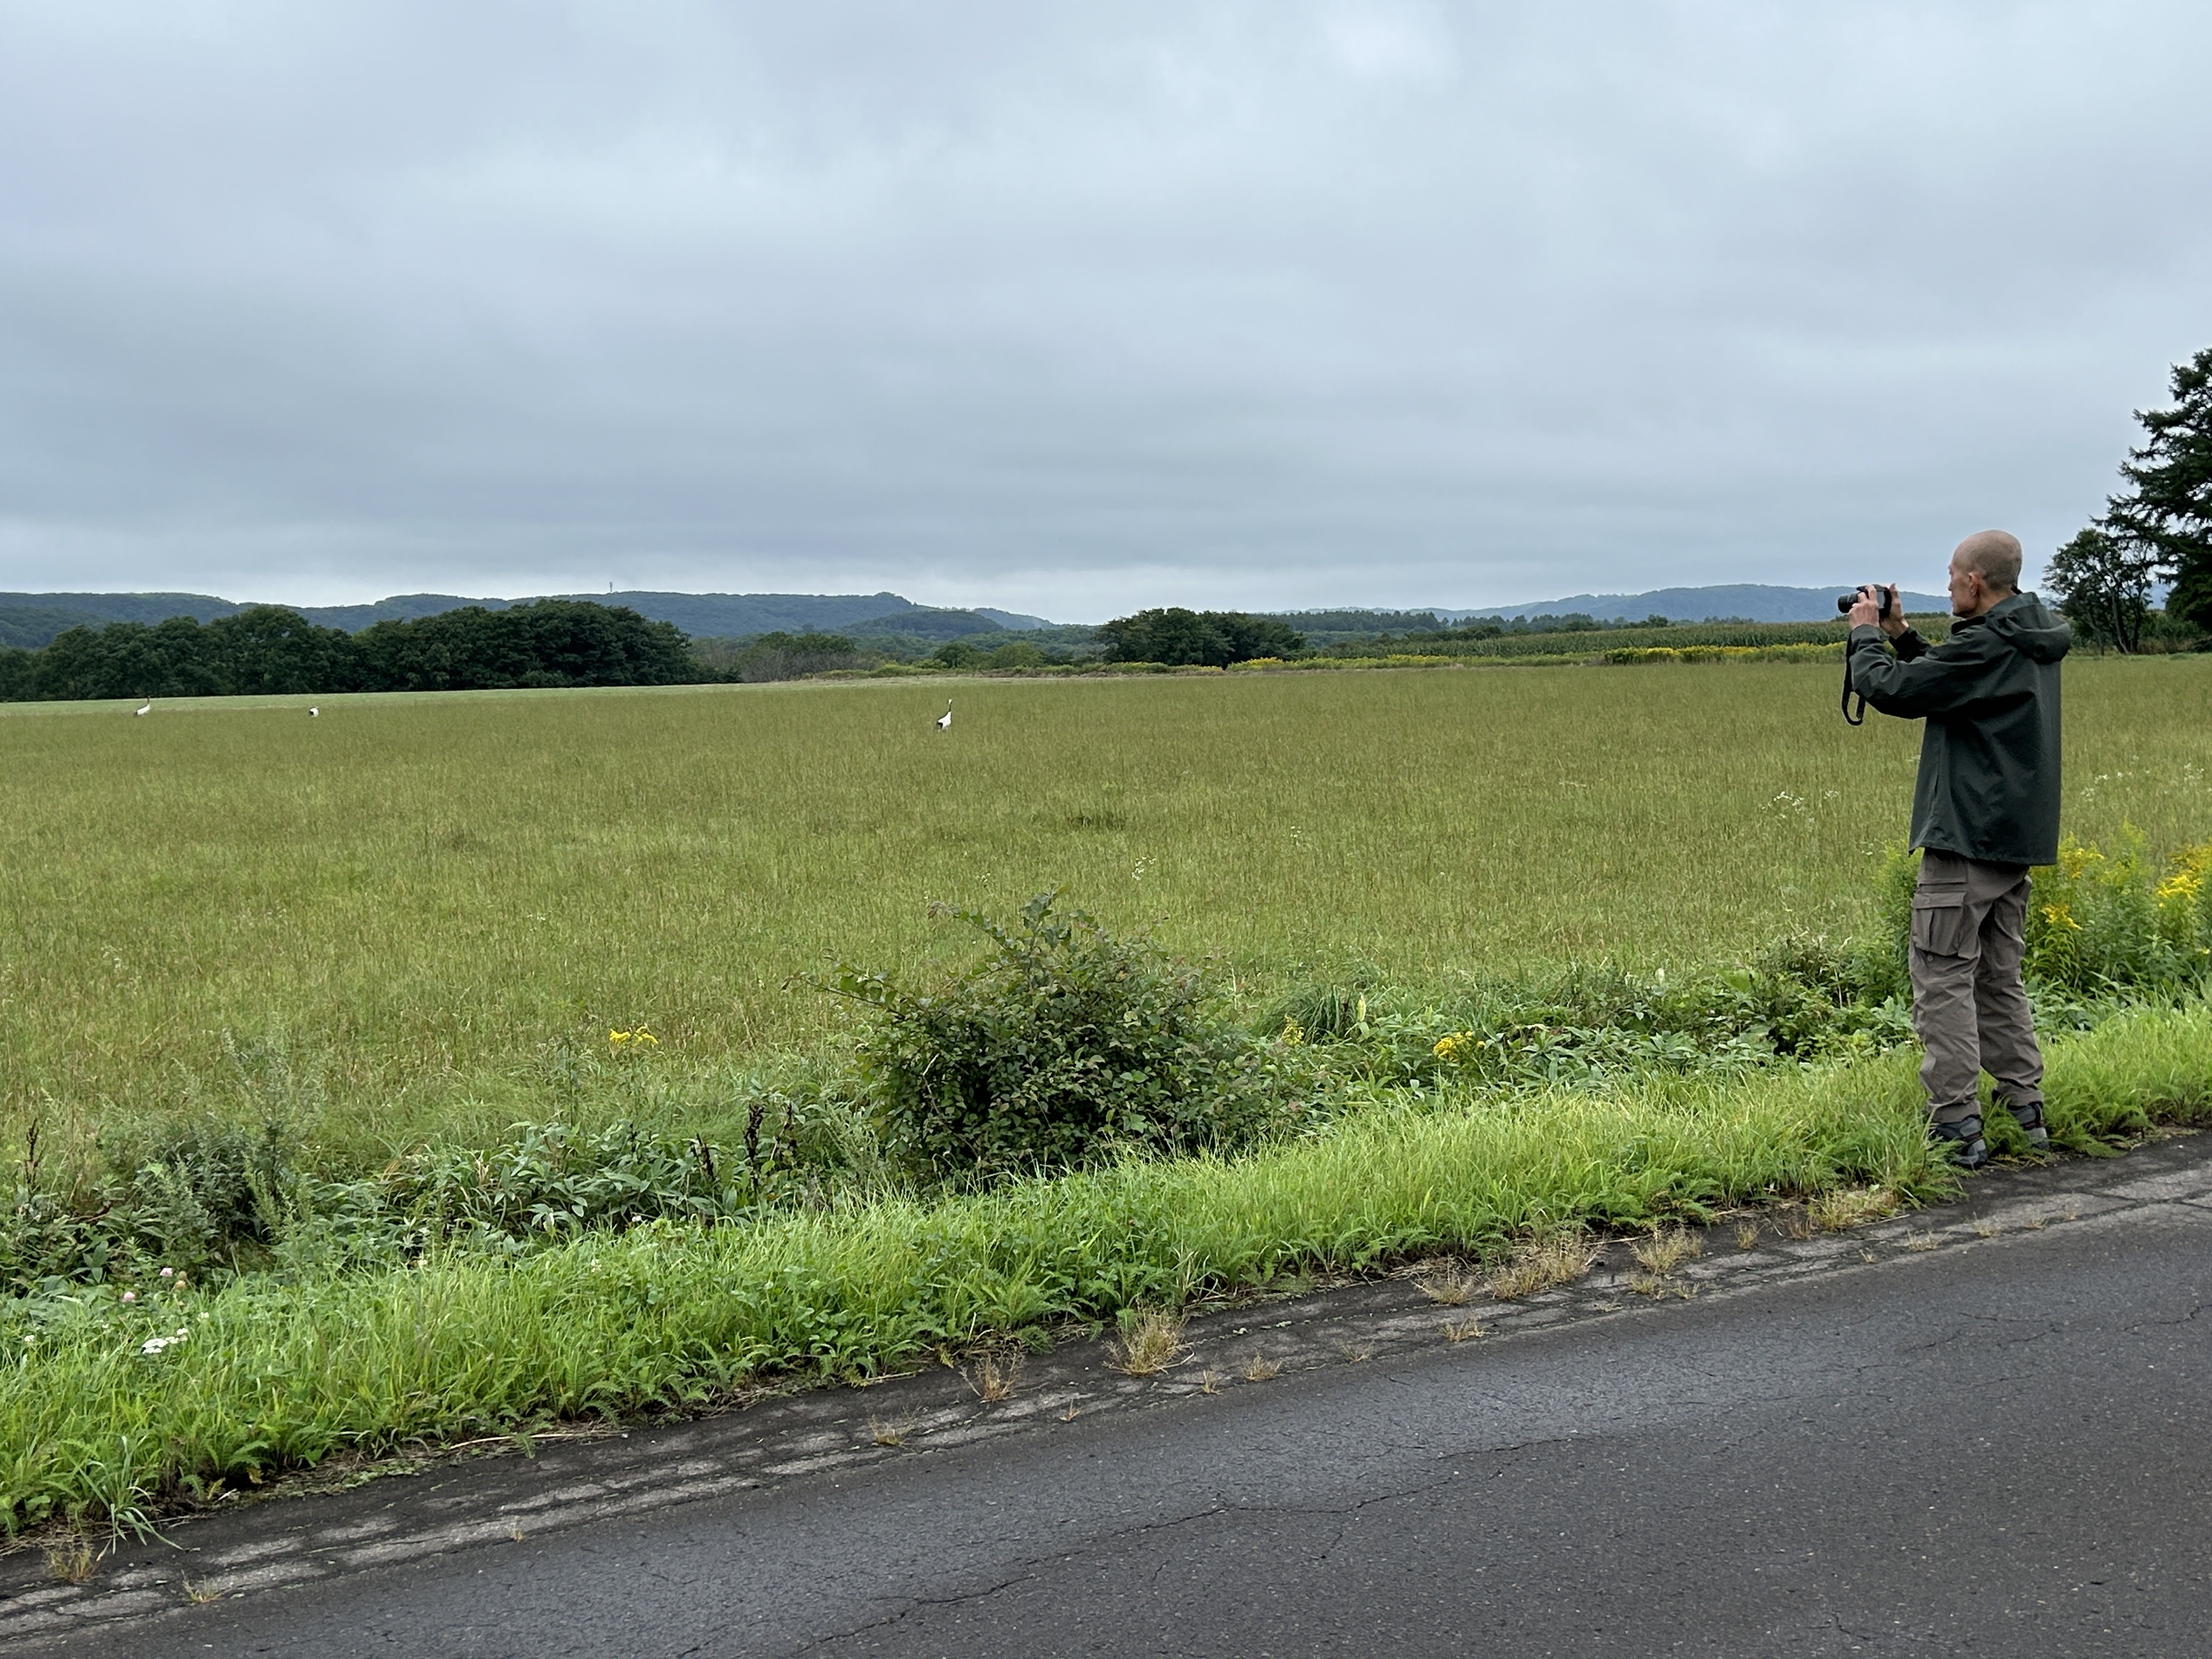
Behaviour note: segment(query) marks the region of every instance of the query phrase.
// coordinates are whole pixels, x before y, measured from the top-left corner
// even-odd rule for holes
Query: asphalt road
[[[2212,1651],[2212,1206],[2177,1202],[1525,1335],[1286,1376],[1271,1383],[646,1512],[621,1522],[484,1547],[76,1634],[68,1653],[531,1656],[836,1655],[993,1656],[1406,1653],[1565,1655],[2201,1655]]]

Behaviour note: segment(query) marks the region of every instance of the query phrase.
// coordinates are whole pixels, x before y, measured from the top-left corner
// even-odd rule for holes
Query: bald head
[[[2023,562],[2023,550],[2021,542],[2008,532],[1990,529],[1970,536],[1959,544],[1952,558],[1955,570],[1978,574],[1988,587],[2007,594],[2017,590]]]

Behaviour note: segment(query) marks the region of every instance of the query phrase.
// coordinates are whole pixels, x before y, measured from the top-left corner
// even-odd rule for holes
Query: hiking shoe
[[[1969,1170],[1978,1169],[1989,1162],[1989,1154],[1983,1133],[1983,1122],[1978,1115],[1971,1115],[1950,1123],[1935,1122],[1929,1128],[1929,1143],[1946,1154],[1957,1167]]]
[[[2029,1143],[2032,1151],[2039,1154],[2049,1151],[2049,1137],[2045,1121],[2042,1103],[2039,1102],[2025,1106],[2008,1103],[2008,1108]]]

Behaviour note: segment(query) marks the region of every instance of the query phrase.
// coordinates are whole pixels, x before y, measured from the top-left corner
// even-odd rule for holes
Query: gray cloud
[[[417,588],[505,593],[599,586],[898,591],[1081,618],[1143,604],[1480,603],[1687,581],[1930,576],[1960,533],[2003,522],[2045,550],[2100,507],[2139,406],[2160,399],[2166,364],[2212,341],[2212,125],[2197,71],[2212,58],[2212,15],[2191,5],[1132,4],[1091,9],[1013,5],[111,5],[0,3],[0,587],[190,587],[311,603]]]

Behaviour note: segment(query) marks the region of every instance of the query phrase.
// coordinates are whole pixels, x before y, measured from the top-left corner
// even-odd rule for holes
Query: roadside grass
[[[1494,1299],[1514,1302],[1577,1278],[1588,1270],[1596,1258],[1598,1249],[1584,1230],[1577,1227],[1546,1232],[1522,1244],[1491,1277],[1488,1287]]]
[[[1702,1254],[1702,1243],[1698,1235],[1681,1226],[1660,1230],[1632,1247],[1632,1254],[1646,1272],[1656,1276],[1665,1276],[1679,1265]]]
[[[1414,1285],[1434,1304],[1447,1307],[1465,1306],[1480,1284],[1480,1279],[1455,1261],[1429,1263],[1413,1279]]]
[[[1131,1376],[1153,1376],[1172,1367],[1185,1352],[1182,1340],[1184,1319],[1176,1312],[1158,1309],[1128,1309],[1129,1317],[1116,1347],[1118,1352],[1117,1368]]]
[[[1608,670],[961,683],[955,730],[934,732],[940,685],[897,683],[325,699],[311,723],[300,700],[216,700],[129,714],[21,704],[0,714],[10,807],[0,827],[0,1151],[42,1118],[51,1156],[91,1158],[156,1121],[209,1111],[246,1120],[280,1106],[331,1174],[368,1170],[421,1143],[487,1146],[519,1120],[591,1127],[621,1117],[733,1140],[749,1074],[843,1039],[834,1000],[787,982],[836,957],[903,972],[969,944],[961,929],[927,919],[932,899],[1002,913],[1055,884],[1117,932],[1152,924],[1170,949],[1219,957],[1222,979],[1255,1007],[1316,969],[1357,960],[1401,988],[1564,962],[1706,967],[1796,931],[1853,933],[1869,918],[1881,853],[1902,827],[1917,734],[1904,722],[1837,720],[1828,665],[1778,663],[1684,675]],[[2066,822],[2086,840],[2113,844],[2131,821],[2157,857],[2204,834],[2212,660],[2199,657],[2069,664]],[[611,1066],[607,1034],[646,1026],[658,1039],[650,1064]]]
[[[559,1419],[626,1418],[702,1409],[763,1384],[865,1379],[928,1355],[1032,1330],[1125,1321],[1123,1363],[1141,1376],[1174,1360],[1184,1310],[1198,1301],[1439,1254],[1499,1262],[1521,1244],[1604,1227],[1650,1232],[1737,1206],[1869,1186],[1917,1200],[1953,1190],[1956,1178],[1928,1150],[1910,1057],[1904,1054],[1751,1077],[1665,1079],[1612,1092],[1388,1101],[1315,1133],[1238,1158],[1139,1162],[927,1202],[902,1199],[706,1229],[660,1221],[512,1258],[436,1253],[413,1267],[293,1280],[252,1274],[149,1312],[102,1297],[0,1316],[0,1516],[9,1532],[49,1519],[132,1529],[170,1506],[346,1453],[526,1431]],[[2050,1043],[2048,1121],[2060,1146],[2100,1151],[2155,1123],[2212,1121],[2212,1009],[2133,1012]],[[189,1337],[146,1351],[173,1328]]]
[[[1839,1188],[1819,1195],[1808,1203],[1808,1216],[1814,1225],[1825,1231],[1842,1231],[1893,1214],[1899,1206],[1898,1194],[1880,1187]]]
[[[1015,1396],[1024,1365],[1020,1353],[994,1354],[987,1352],[977,1356],[967,1376],[971,1389],[983,1403],[1002,1403]]]

